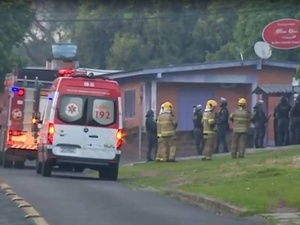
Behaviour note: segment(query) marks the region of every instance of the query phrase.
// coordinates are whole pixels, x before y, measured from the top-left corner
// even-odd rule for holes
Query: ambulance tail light
[[[116,148],[118,150],[120,150],[123,143],[124,135],[123,129],[118,129],[117,133],[116,134],[117,143]]]
[[[55,132],[55,129],[54,124],[50,123],[49,122],[48,129],[48,134],[47,136],[48,144],[50,144],[50,146],[53,142],[53,136]]]
[[[73,69],[63,69],[58,71],[58,76],[64,77],[65,76],[70,76],[75,74],[75,70]]]

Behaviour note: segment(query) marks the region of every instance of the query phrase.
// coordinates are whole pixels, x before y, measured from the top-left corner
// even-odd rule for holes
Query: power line
[[[181,18],[198,18],[201,16],[207,16],[212,14],[208,11],[204,12],[202,10],[202,12],[191,14],[171,14],[162,16],[144,17],[121,18],[120,17],[112,18],[101,18],[79,19],[39,19],[34,21],[39,22],[50,22],[48,23],[55,22],[97,22],[118,21],[141,21],[154,20],[169,19],[178,16]],[[262,8],[262,7],[254,9],[240,10],[236,10],[236,13],[240,14],[247,13],[265,12],[267,11],[268,13],[273,12],[277,12],[275,11],[281,12],[286,9],[290,9],[292,11],[296,11],[297,10],[295,6],[284,6],[278,7],[272,6],[274,7]],[[223,15],[235,13],[235,10],[233,9],[230,10],[228,7],[224,8],[220,7],[215,9],[217,11],[221,11],[219,10],[223,11],[218,13]]]

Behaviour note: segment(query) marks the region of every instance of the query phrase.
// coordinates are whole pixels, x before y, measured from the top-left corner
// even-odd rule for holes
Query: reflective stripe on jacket
[[[250,120],[251,116],[250,112],[243,108],[239,108],[241,109],[235,109],[233,113],[230,115],[230,119],[233,120],[233,132],[238,133],[246,133],[248,130]]]
[[[202,120],[203,128],[203,134],[214,134],[215,132],[213,127],[211,126],[215,124],[215,117],[213,112],[207,111],[208,112],[204,112]]]
[[[171,114],[173,113],[168,112],[164,112],[160,114],[157,119],[157,136],[160,137],[164,137],[171,136],[175,135],[176,131],[177,123],[175,116]]]

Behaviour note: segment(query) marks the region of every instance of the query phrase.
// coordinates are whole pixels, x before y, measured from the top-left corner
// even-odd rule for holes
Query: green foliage
[[[95,67],[117,69],[130,69],[175,64],[194,63],[208,61],[239,59],[242,52],[244,59],[257,58],[253,49],[255,42],[262,40],[261,36],[263,28],[273,20],[283,18],[298,18],[300,3],[296,0],[288,1],[262,1],[258,2],[244,1],[243,5],[239,2],[231,0],[226,2],[219,0],[194,1],[189,0],[164,1],[160,0],[150,1],[142,5],[138,0],[111,1],[102,0],[98,1],[80,1],[80,7],[78,19],[101,19],[89,22],[77,22],[74,39],[78,46],[79,56],[83,65]],[[279,50],[273,49],[272,59],[291,60],[300,60],[299,49],[291,50]]]
[[[0,65],[0,72],[3,77],[6,73],[11,71],[12,68],[18,66],[22,65],[23,62],[18,55],[14,54],[13,51],[14,46],[19,45],[23,42],[24,38],[26,32],[30,26],[33,19],[33,13],[30,7],[31,1],[26,0],[22,1],[13,0],[9,1],[0,1],[0,22],[1,20],[0,29]],[[3,81],[0,84],[0,89],[3,89]]]

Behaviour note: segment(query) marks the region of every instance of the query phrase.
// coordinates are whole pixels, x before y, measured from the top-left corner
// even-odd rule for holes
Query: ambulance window
[[[94,125],[99,125],[106,126],[111,124],[115,122],[115,102],[112,100],[108,99],[104,99],[94,98],[92,101],[92,111],[91,109],[92,117],[92,123],[89,124]]]
[[[86,98],[85,97],[71,96],[67,95],[63,95],[62,97],[61,95],[60,102],[58,108],[58,116],[60,120],[66,123],[71,123],[80,124],[85,123],[84,110],[84,103]]]

